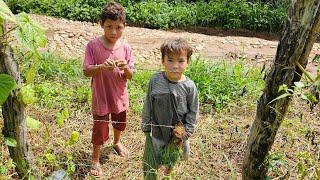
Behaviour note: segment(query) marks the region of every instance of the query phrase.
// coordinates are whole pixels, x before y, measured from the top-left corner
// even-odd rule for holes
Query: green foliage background
[[[228,29],[245,29],[255,31],[261,31],[279,33],[282,29],[283,23],[286,17],[288,6],[290,2],[289,0],[261,2],[260,0],[251,1],[245,0],[211,0],[207,1],[161,0],[136,1],[132,0],[118,0],[125,7],[127,15],[127,19],[129,23],[134,25],[151,28],[159,28],[163,29],[193,27],[204,27]],[[104,4],[109,1],[103,0],[6,0],[7,4],[14,13],[18,13],[24,11],[30,13],[42,14],[67,18],[73,20],[97,22],[101,10]]]

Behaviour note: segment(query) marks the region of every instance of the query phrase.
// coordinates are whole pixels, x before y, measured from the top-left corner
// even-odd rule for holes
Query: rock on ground
[[[278,41],[274,40],[269,40],[253,37],[228,36],[223,34],[213,35],[206,35],[197,33],[181,32],[175,32],[160,30],[133,27],[127,26],[123,34],[122,39],[127,42],[132,46],[134,56],[135,56],[137,66],[141,66],[151,68],[159,68],[161,64],[161,57],[159,49],[160,45],[166,38],[173,37],[183,37],[194,47],[196,56],[201,56],[216,61],[220,61],[223,59],[230,61],[235,61],[241,59],[246,60],[246,64],[257,66],[265,63],[270,64],[275,56],[277,47]],[[45,28],[48,39],[48,49],[57,53],[64,57],[71,58],[83,58],[85,47],[88,41],[96,37],[100,36],[103,32],[99,24],[95,23],[73,21],[64,19],[40,15],[30,14],[31,18],[40,23]],[[316,54],[320,54],[320,43],[315,43],[310,54],[310,62],[308,65],[307,70],[314,72],[316,72],[318,63],[312,62],[312,60]]]

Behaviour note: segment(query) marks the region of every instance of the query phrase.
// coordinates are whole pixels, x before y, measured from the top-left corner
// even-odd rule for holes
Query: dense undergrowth
[[[225,105],[242,97],[246,94],[253,95],[260,91],[263,86],[262,76],[259,69],[249,69],[240,58],[237,64],[231,64],[223,63],[217,64],[199,57],[193,59],[186,72],[187,76],[191,77],[198,87],[200,102],[201,104],[208,105],[216,110],[221,110]],[[91,96],[90,89],[90,83],[89,78],[85,78],[82,73],[81,59],[70,59],[66,60],[50,53],[46,53],[41,61],[38,62],[37,79],[33,86],[39,100],[37,105],[48,108],[56,109],[58,107],[65,106],[69,108],[76,108],[83,107],[83,103],[90,103]],[[133,110],[137,113],[141,113],[142,104],[150,77],[157,71],[154,70],[136,70],[133,78],[129,83],[130,99]],[[28,63],[26,60],[22,67],[28,67]]]
[[[194,80],[198,87],[201,102],[200,119],[196,133],[191,140],[193,150],[192,159],[187,163],[180,164],[173,176],[178,179],[184,179],[191,176],[197,179],[208,179],[231,176],[240,177],[242,156],[246,135],[255,112],[255,101],[261,92],[264,83],[262,79],[261,68],[248,68],[240,57],[235,64],[222,63],[217,64],[200,57],[195,57],[185,73]],[[38,175],[45,179],[51,176],[54,171],[64,169],[72,179],[85,178],[90,162],[90,118],[90,79],[83,76],[81,67],[82,59],[64,59],[47,52],[39,62],[35,81],[31,86],[37,98],[34,104],[28,107],[28,122],[40,121],[40,129],[29,129],[29,134],[31,138],[32,150],[35,154]],[[270,178],[286,176],[291,177],[319,177],[318,172],[319,164],[315,153],[320,153],[316,134],[320,125],[316,121],[312,121],[313,114],[308,112],[299,114],[299,110],[290,107],[289,115],[284,121],[276,140],[275,145],[267,160]],[[130,123],[123,141],[134,153],[132,158],[128,159],[130,166],[118,159],[108,159],[106,176],[111,178],[138,179],[142,176],[141,166],[143,135],[139,133],[140,114],[149,78],[156,71],[137,70],[129,83],[130,99]],[[0,177],[6,179],[15,179],[14,165],[2,152],[0,170]],[[24,72],[29,65],[26,59],[21,66]],[[234,169],[230,173],[221,169]],[[4,153],[6,148],[1,146]],[[0,141],[4,141],[2,135]],[[304,126],[307,121],[308,126]]]
[[[176,28],[201,27],[218,28],[227,30],[232,29],[245,29],[253,31],[260,31],[276,33],[280,33],[287,14],[288,7],[290,2],[289,0],[283,0],[270,1],[267,3],[257,0],[253,1],[241,0],[216,0],[204,1],[200,0],[196,1],[172,0],[151,0],[147,1],[119,0],[124,6],[126,11],[128,23],[143,27],[167,29]],[[61,17],[73,20],[96,22],[99,16],[101,9],[106,2],[105,0],[16,0],[6,0],[7,4],[14,13],[25,12]]]

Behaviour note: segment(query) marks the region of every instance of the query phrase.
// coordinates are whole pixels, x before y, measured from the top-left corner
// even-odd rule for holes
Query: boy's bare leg
[[[99,160],[100,160],[100,155],[101,145],[93,145],[92,161],[92,167],[90,171],[92,175],[99,176],[100,176],[102,172],[101,172]]]
[[[101,145],[93,145],[92,161],[94,163],[99,163],[100,155],[100,153]]]
[[[128,151],[124,145],[120,142],[120,139],[122,131],[118,130],[115,128],[113,128],[114,134],[114,148],[120,156],[124,156],[128,155]]]

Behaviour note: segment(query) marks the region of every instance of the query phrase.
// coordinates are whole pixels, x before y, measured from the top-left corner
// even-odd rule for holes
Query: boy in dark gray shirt
[[[144,104],[142,116],[142,123],[141,125],[142,131],[149,135],[151,131],[152,141],[158,163],[161,163],[160,154],[160,150],[168,144],[172,137],[172,127],[176,125],[180,121],[182,122],[186,131],[186,134],[184,138],[184,159],[188,158],[190,151],[188,138],[194,133],[198,115],[198,95],[196,87],[193,81],[183,74],[189,63],[190,57],[194,51],[185,40],[181,38],[172,38],[164,42],[160,48],[162,55],[162,63],[165,71],[154,74],[149,82],[149,86]],[[166,173],[170,174],[171,170]]]

